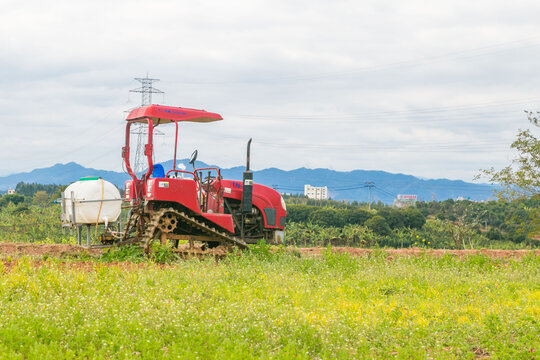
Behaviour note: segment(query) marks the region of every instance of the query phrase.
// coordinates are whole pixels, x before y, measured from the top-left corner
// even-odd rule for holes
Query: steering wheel
[[[215,176],[207,176],[201,181],[203,188],[206,190],[204,191],[209,191],[211,190],[211,186],[213,182],[216,178]]]

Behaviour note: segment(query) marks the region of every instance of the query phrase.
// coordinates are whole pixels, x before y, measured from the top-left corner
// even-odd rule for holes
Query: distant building
[[[10,187],[8,190],[7,194],[15,194],[15,190]]]
[[[326,186],[322,187],[315,187],[308,184],[307,183],[304,187],[304,195],[311,199],[324,200],[328,199],[328,189]]]
[[[398,194],[396,200],[395,198],[393,206],[400,208],[409,206],[413,206],[416,203],[417,199],[417,195],[406,195]]]

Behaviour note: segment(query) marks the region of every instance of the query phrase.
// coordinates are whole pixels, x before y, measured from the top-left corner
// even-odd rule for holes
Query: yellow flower
[[[427,242],[427,244],[430,244],[430,242]]]
[[[425,239],[422,239],[423,242],[425,242]]]
[[[416,236],[417,240],[419,237],[417,234]]]

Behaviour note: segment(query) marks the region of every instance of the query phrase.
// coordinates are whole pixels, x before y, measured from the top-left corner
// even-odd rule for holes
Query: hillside
[[[437,200],[454,199],[461,197],[477,201],[491,199],[494,187],[490,185],[469,183],[459,180],[437,179],[421,179],[411,175],[395,174],[382,171],[358,170],[343,172],[326,169],[313,169],[301,168],[288,171],[275,168],[269,168],[254,172],[254,181],[274,188],[283,193],[303,193],[304,184],[309,184],[315,186],[328,186],[330,196],[335,200],[368,201],[368,190],[365,186],[365,182],[372,182],[376,185],[372,190],[372,201],[381,201],[387,203],[392,203],[397,194],[416,194],[419,200]],[[59,164],[46,168],[37,169],[27,172],[0,177],[0,191],[6,191],[10,187],[14,188],[18,182],[50,184],[68,184],[75,181],[84,176],[99,176],[121,187],[129,177],[126,173],[86,168],[76,163],[71,162],[66,164]],[[225,178],[241,179],[244,167],[240,166],[221,170]],[[172,168],[172,161],[168,161],[163,164],[166,169]],[[180,160],[187,168],[191,168],[187,159]],[[198,160],[197,167],[203,167],[210,166]]]

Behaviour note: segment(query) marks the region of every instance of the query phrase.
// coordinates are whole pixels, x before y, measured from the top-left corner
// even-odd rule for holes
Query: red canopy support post
[[[178,121],[175,120],[176,130],[175,140],[174,157],[173,170],[176,170],[177,150],[178,134],[178,130],[179,126],[178,125]]]
[[[122,157],[124,161],[125,166],[128,173],[133,180],[134,188],[133,197],[136,203],[138,200],[141,196],[139,189],[139,182],[136,175],[133,171],[130,164],[130,132],[131,126],[133,122],[129,120],[126,125],[125,138],[125,145],[122,149]]]
[[[147,143],[145,146],[145,154],[147,157],[148,164],[148,168],[146,173],[143,179],[143,189],[146,184],[146,182],[150,177],[152,173],[153,169],[153,161],[152,157],[153,153],[153,128],[154,128],[152,119],[151,118],[147,118],[148,126],[148,138]]]

